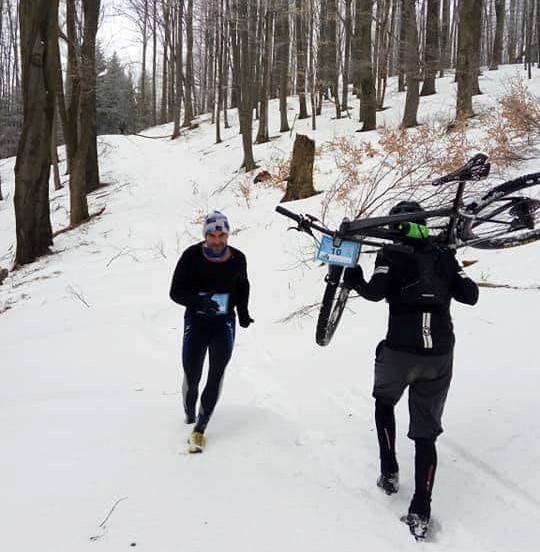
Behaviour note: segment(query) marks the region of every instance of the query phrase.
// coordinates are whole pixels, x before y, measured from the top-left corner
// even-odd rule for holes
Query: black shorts
[[[377,348],[376,354],[373,396],[393,405],[398,402],[407,386],[409,386],[409,405],[410,421],[408,437],[412,439],[421,438],[435,439],[442,431],[441,420],[446,399],[452,376],[453,352],[437,356],[421,355],[389,349],[382,341]]]

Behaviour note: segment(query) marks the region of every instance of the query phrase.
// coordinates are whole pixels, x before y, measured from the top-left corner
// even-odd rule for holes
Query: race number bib
[[[322,238],[316,259],[324,263],[349,267],[354,267],[357,263],[360,250],[360,244],[357,242],[343,240],[338,248],[335,246],[333,240],[330,236],[324,235]]]

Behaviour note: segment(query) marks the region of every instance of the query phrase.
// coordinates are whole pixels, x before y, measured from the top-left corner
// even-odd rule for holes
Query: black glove
[[[344,287],[351,289],[355,288],[359,284],[364,281],[363,271],[361,266],[357,265],[357,266],[351,268],[347,268],[344,273],[343,279],[343,283]]]
[[[210,315],[215,315],[219,310],[219,304],[212,299],[212,293],[207,293],[198,297],[196,304],[196,310],[205,314]]]
[[[239,312],[239,325],[243,328],[248,328],[250,324],[254,323],[254,320],[250,317],[248,313],[244,313],[240,314]]]

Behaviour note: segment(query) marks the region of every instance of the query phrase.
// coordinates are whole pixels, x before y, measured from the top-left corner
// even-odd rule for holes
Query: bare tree
[[[296,35],[297,57],[297,87],[299,98],[299,119],[304,119],[308,117],[306,101],[306,83],[307,61],[307,44],[306,21],[306,6],[307,0],[296,0]],[[350,4],[350,0],[347,0]]]
[[[193,98],[194,85],[193,66],[193,0],[188,0],[186,18],[186,68],[184,88],[184,127],[189,127],[194,115],[192,98]]]
[[[339,52],[337,36],[337,23],[338,15],[337,0],[328,0],[328,43],[329,49],[328,56],[329,62],[329,83],[331,87],[331,91],[335,106],[336,119],[341,118],[341,112],[339,95],[338,91],[339,81],[339,69],[338,60]]]
[[[153,11],[152,16],[152,36],[153,40],[152,55],[152,124],[153,126],[157,125],[157,33],[157,0],[152,0],[152,7]]]
[[[376,128],[376,98],[375,81],[373,69],[372,54],[372,22],[373,0],[358,0],[356,8],[358,11],[357,22],[360,26],[356,31],[358,35],[358,74],[360,90],[360,119],[363,123],[362,131],[368,131]]]
[[[252,121],[253,105],[252,97],[253,89],[254,65],[255,17],[254,13],[255,8],[249,0],[233,0],[234,12],[230,14],[231,28],[231,37],[236,95],[238,102],[238,108],[244,156],[242,166],[247,173],[256,167],[253,155]]]
[[[173,22],[174,34],[176,38],[174,52],[174,62],[175,86],[172,95],[173,115],[174,123],[172,139],[176,139],[180,133],[181,108],[183,93],[182,87],[183,75],[183,31],[184,9],[184,0],[177,0],[173,6]]]
[[[376,100],[377,110],[383,110],[384,98],[386,90],[389,67],[389,61],[391,45],[391,40],[394,32],[395,18],[395,13],[390,14],[392,4],[392,0],[384,0],[380,5],[380,12],[378,48],[376,50],[376,63],[377,85]]]
[[[418,33],[416,19],[416,15],[415,0],[405,0],[404,7],[403,17],[406,27],[405,63],[406,73],[407,92],[402,125],[405,127],[412,127],[417,125],[417,115],[419,103],[419,66],[418,43]]]
[[[350,79],[350,57],[351,51],[352,29],[352,0],[345,0],[345,12],[344,29],[345,39],[344,50],[343,73],[342,77],[343,79],[343,85],[341,105],[342,110],[348,110],[348,91]]]
[[[439,24],[440,0],[428,0],[427,9],[427,17],[426,40],[424,52],[424,79],[421,94],[423,96],[431,95],[436,93],[435,86],[435,79],[440,63]]]
[[[20,138],[15,169],[15,191],[14,200],[17,242],[15,261],[15,265],[28,264],[47,251],[52,242],[52,232],[49,207],[49,185],[51,143],[56,87],[55,43],[57,36],[58,0],[21,0],[19,4],[22,65],[22,81],[24,112],[23,130]]]
[[[84,32],[81,50],[80,107],[80,138],[73,162],[72,171],[70,175],[70,226],[75,226],[88,218],[88,206],[86,197],[87,187],[87,175],[89,151],[95,138],[96,123],[95,118],[95,68],[96,38],[98,27],[100,0],[82,0],[82,5],[84,16]]]
[[[495,0],[495,5],[496,25],[495,34],[493,42],[493,47],[489,67],[490,70],[496,70],[502,62],[503,39],[505,16],[505,0]]]
[[[277,4],[279,9],[276,15],[276,62],[278,75],[279,89],[280,123],[280,132],[288,132],[290,128],[288,123],[287,112],[288,77],[289,63],[289,50],[290,46],[289,41],[289,17],[288,4],[287,0],[277,0]]]
[[[407,11],[406,4],[408,0],[400,0],[400,24],[399,37],[398,60],[398,91],[401,92],[405,91],[406,56],[407,44],[407,21],[405,15]]]
[[[441,47],[440,50],[440,77],[444,77],[444,70],[449,66],[450,56],[449,48],[451,44],[450,39],[450,6],[451,0],[443,0],[440,40]]]
[[[272,62],[272,37],[274,8],[273,7],[273,0],[265,0],[264,29],[264,49],[262,59],[262,81],[260,95],[259,126],[255,143],[259,144],[264,143],[269,141],[268,113],[270,86]]]
[[[474,25],[478,23],[474,20],[475,12],[475,2],[478,0],[461,0],[459,7],[459,23],[458,52],[456,72],[457,92],[456,119],[461,120],[473,116],[472,98],[475,73],[474,55],[473,51],[475,42],[474,32]]]

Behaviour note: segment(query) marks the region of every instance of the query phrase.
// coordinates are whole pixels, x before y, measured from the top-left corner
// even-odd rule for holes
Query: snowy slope
[[[226,550],[396,551],[417,549],[398,517],[406,511],[413,486],[412,443],[406,439],[407,400],[397,408],[402,490],[388,498],[375,487],[378,464],[371,395],[373,352],[386,327],[386,306],[353,299],[331,346],[323,349],[314,345],[314,317],[304,317],[287,324],[279,321],[301,307],[321,301],[324,270],[309,259],[313,249],[308,237],[285,231],[288,223],[272,211],[282,195],[280,190],[257,188],[247,202],[239,191],[241,146],[236,125],[224,132],[224,143],[214,146],[214,128],[206,123],[176,141],[118,136],[100,139],[102,180],[110,184],[90,196],[92,213],[105,206],[105,213],[80,229],[58,235],[51,255],[10,275],[0,290],[0,316],[1,353],[0,420],[2,451],[0,462],[2,548],[11,551],[71,552],[95,549],[117,551],[132,545],[151,552]],[[536,551],[540,534],[540,458],[537,389],[540,379],[536,357],[540,295],[538,289],[483,289],[478,307],[453,306],[457,338],[454,379],[447,405],[433,504],[436,534],[433,551]],[[169,301],[167,288],[180,251],[200,238],[200,215],[215,207],[224,210],[237,230],[230,242],[246,252],[252,289],[251,310],[256,322],[249,330],[238,329],[236,351],[227,372],[222,398],[208,432],[208,451],[194,457],[184,453],[188,429],[182,422],[179,360],[183,310]],[[540,285],[539,243],[502,252],[464,251],[463,258],[480,260],[469,272],[476,278],[524,287]],[[12,159],[0,162],[5,202],[0,203],[0,266],[8,266],[14,241]],[[313,135],[318,143],[356,130],[355,120],[333,121],[331,104],[314,134],[308,121],[296,121],[294,131]],[[420,117],[450,117],[454,103],[452,77],[437,82],[444,93],[421,100]],[[518,71],[514,66],[484,75],[482,103],[489,105]],[[265,161],[292,148],[294,133],[255,148],[256,160]],[[391,89],[382,117],[391,125],[400,120],[404,97]],[[66,225],[66,193],[53,195],[52,206],[55,230]],[[317,187],[324,190],[334,178],[328,158],[317,162]],[[322,195],[289,206],[297,211],[319,213]],[[520,166],[518,172],[540,171],[539,161]],[[536,71],[531,89],[540,94],[540,71]],[[166,126],[147,131],[157,137],[171,130]],[[277,105],[273,105],[273,134],[277,135]],[[376,133],[356,136],[358,141],[374,139]],[[364,259],[368,271],[373,259]]]

